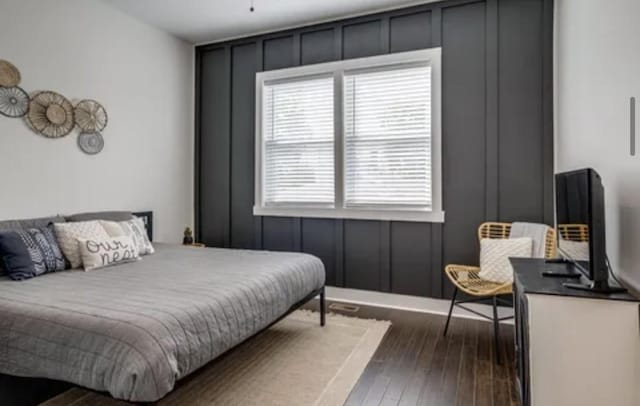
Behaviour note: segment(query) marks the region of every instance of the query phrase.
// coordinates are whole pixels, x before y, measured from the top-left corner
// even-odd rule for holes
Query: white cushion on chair
[[[482,279],[498,283],[502,283],[513,282],[513,270],[509,261],[509,257],[531,257],[532,253],[532,239],[524,237],[522,238],[498,239],[491,239],[485,238],[480,241],[480,270],[479,275]]]

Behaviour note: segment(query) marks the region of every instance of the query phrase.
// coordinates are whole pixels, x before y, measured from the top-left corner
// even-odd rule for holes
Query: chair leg
[[[493,296],[493,313],[494,335],[494,348],[496,363],[501,364],[500,356],[499,335],[499,319],[497,309],[497,296]]]
[[[320,324],[323,328],[324,327],[326,322],[326,303],[325,292],[325,288],[323,287],[320,294]]]
[[[444,331],[443,336],[446,336],[448,329],[452,313],[453,308],[454,308],[456,297],[458,292],[458,288],[456,287],[455,286],[454,290],[447,319]]]

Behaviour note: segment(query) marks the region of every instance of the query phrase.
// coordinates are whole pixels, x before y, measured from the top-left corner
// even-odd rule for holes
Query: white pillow
[[[97,220],[92,221],[60,223],[54,223],[54,229],[58,243],[65,256],[70,263],[72,268],[79,268],[82,264],[81,256],[78,246],[78,239],[94,239],[98,240],[110,238],[109,236]]]
[[[78,246],[85,271],[102,268],[113,265],[137,260],[139,258],[137,249],[130,236],[120,236],[120,237],[101,239],[78,239]]]
[[[509,261],[509,257],[532,257],[532,238],[488,239],[480,240],[480,269],[479,276],[483,279],[498,283],[502,283],[513,282],[513,270]]]
[[[153,254],[155,251],[148,237],[145,224],[142,219],[135,216],[132,220],[123,221],[121,222],[101,221],[101,225],[105,228],[110,237],[116,237],[124,235],[130,236],[138,250],[139,255]]]
[[[114,221],[110,221],[100,220],[100,223],[110,237],[118,237],[122,236],[127,235],[122,227],[119,223]]]

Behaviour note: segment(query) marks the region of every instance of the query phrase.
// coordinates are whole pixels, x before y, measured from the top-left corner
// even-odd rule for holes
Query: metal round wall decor
[[[107,112],[102,105],[95,101],[87,99],[88,100],[83,100],[78,103],[75,108],[75,121],[79,128],[84,132],[98,132],[103,131],[107,124],[108,120]]]
[[[75,124],[73,107],[69,101],[60,94],[50,91],[44,91],[36,94],[31,100],[28,114],[26,116],[29,123],[33,129],[45,136],[51,138],[59,138],[68,135],[72,130]]]
[[[29,96],[24,90],[19,87],[16,86],[12,87],[0,87],[0,114],[14,118],[23,116],[28,113],[30,103]]]
[[[8,61],[4,60],[0,60],[0,86],[5,87],[14,87],[19,85],[21,80],[21,76],[19,71],[13,64]]]
[[[102,136],[99,132],[82,132],[78,137],[78,145],[81,150],[87,154],[92,155],[99,154],[97,153],[101,152],[104,146],[104,140]]]

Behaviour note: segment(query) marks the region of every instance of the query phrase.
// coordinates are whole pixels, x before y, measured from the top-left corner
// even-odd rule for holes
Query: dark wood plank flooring
[[[480,406],[489,405],[498,406],[519,404],[515,390],[514,347],[513,325],[501,324],[501,366],[495,363],[491,323],[461,318],[453,318],[447,336],[442,337],[446,316],[367,306],[361,306],[357,312],[331,311],[351,316],[392,321],[392,325],[346,402],[346,406],[394,405],[403,406],[425,405],[432,406],[443,405]],[[318,307],[314,302],[307,305],[310,310]]]

